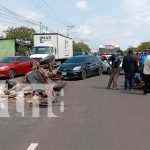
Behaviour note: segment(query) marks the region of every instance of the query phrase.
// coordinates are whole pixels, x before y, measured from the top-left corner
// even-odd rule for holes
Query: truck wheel
[[[81,74],[81,79],[84,80],[87,78],[87,74],[86,70],[83,70]]]
[[[9,70],[9,73],[8,74],[10,79],[13,79],[15,77],[15,73],[13,69]]]

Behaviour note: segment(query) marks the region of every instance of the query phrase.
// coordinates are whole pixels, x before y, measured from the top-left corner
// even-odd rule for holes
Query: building
[[[27,47],[28,49],[31,48],[31,42],[29,41],[25,41],[21,39],[0,39],[0,58],[14,56],[18,53],[19,46],[22,45],[28,46]]]

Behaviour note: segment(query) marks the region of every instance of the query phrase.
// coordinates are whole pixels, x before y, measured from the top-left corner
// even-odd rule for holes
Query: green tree
[[[32,44],[33,42],[33,34],[37,33],[36,32],[34,29],[22,26],[21,27],[13,28],[14,27],[9,28],[3,32],[6,34],[6,38],[9,39],[22,39],[27,41],[31,41]]]
[[[141,42],[139,46],[137,48],[139,52],[142,52],[144,50],[150,50],[150,42]]]
[[[129,46],[127,49],[127,50],[124,51],[124,55],[127,55],[130,48],[131,49],[132,49],[134,53],[139,52],[138,48],[136,47]]]
[[[24,54],[24,51],[25,53],[28,49],[28,47],[24,45],[20,45],[18,49],[18,54],[20,55]]]
[[[73,48],[74,54],[77,52],[83,52],[87,53],[90,52],[90,49],[88,45],[82,42],[78,42],[78,43],[73,42]]]

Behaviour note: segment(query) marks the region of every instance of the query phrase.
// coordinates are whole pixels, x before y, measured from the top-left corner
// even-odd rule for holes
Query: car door
[[[94,73],[95,74],[97,74],[99,71],[100,66],[102,69],[102,61],[100,60],[96,57],[94,57],[95,66],[94,70],[95,68]]]
[[[94,74],[95,66],[96,65],[95,62],[94,58],[92,56],[88,58],[87,61],[87,68],[88,72],[87,70],[88,75],[93,75]]]
[[[106,61],[108,60],[104,60],[103,63],[103,68],[104,72],[107,72],[107,70],[109,66],[108,62]]]
[[[86,69],[88,77],[90,75],[91,75],[92,66],[92,62],[91,57],[88,57],[86,60]]]
[[[23,69],[22,70],[22,65],[20,61],[20,57],[19,57],[15,60],[14,65],[14,70],[16,75],[21,74],[21,73]]]
[[[97,58],[98,57],[92,56],[94,57],[91,57],[92,64],[92,68],[91,73],[92,75],[97,74],[98,70],[99,70],[100,64]]]
[[[24,74],[28,72],[29,72],[30,66],[29,58],[27,57],[23,57],[25,56],[21,57],[18,57],[17,61],[16,59],[15,68],[16,74]]]
[[[28,73],[30,70],[30,58],[28,57],[22,57],[21,59],[21,63],[23,68],[23,72],[21,73],[25,74],[23,73]]]

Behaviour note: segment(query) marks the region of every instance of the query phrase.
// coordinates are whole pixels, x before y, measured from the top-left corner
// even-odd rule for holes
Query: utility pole
[[[67,26],[67,37],[69,37],[69,30],[70,30],[76,26]]]
[[[48,27],[45,27],[45,28],[47,34],[48,28]]]
[[[42,22],[40,22],[40,33],[42,33]]]
[[[42,25],[42,33],[45,33],[43,32],[44,30],[44,25]]]

